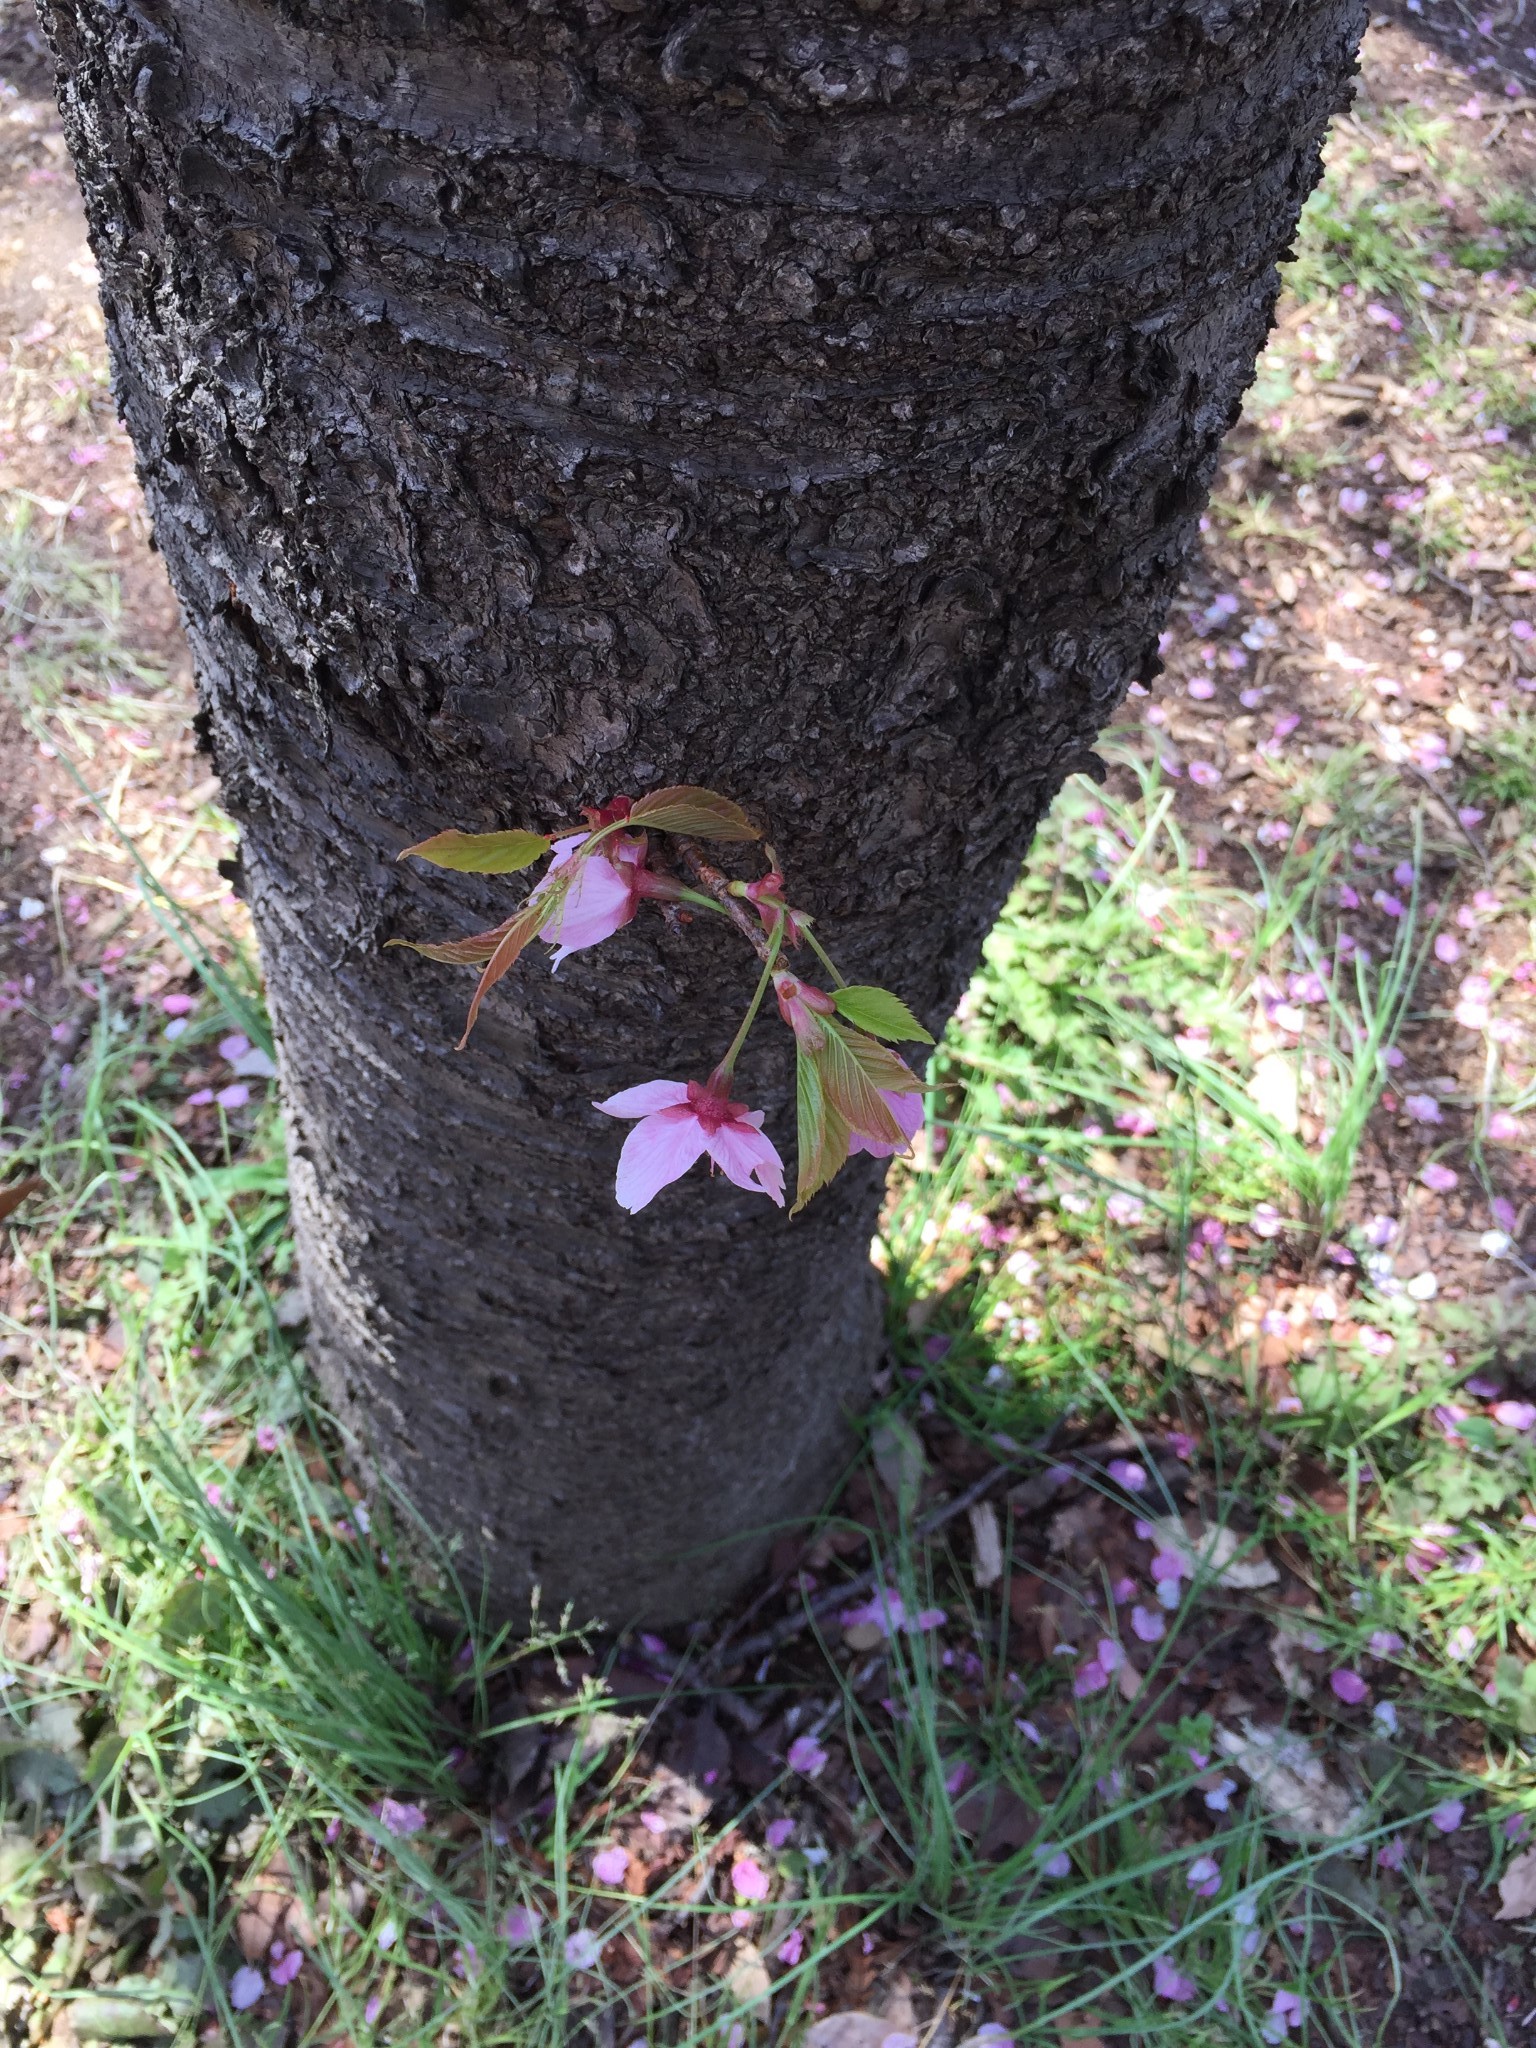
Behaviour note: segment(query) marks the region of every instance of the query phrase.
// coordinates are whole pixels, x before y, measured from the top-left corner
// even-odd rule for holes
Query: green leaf
[[[797,1096],[797,1198],[791,1213],[796,1215],[809,1199],[835,1176],[848,1156],[849,1134],[847,1125],[827,1104],[819,1073],[813,1059],[797,1047],[796,1070]]]
[[[899,1094],[924,1092],[920,1080],[899,1056],[861,1032],[839,1025],[837,1033],[857,1068],[877,1089]]]
[[[478,873],[509,873],[528,868],[548,852],[552,841],[544,835],[517,829],[472,835],[452,828],[407,848],[396,857],[401,860],[414,855],[446,869]]]
[[[934,1043],[933,1037],[920,1023],[902,1000],[889,991],[874,985],[855,985],[833,990],[833,999],[839,1012],[858,1028],[879,1038],[895,1042],[915,1041],[930,1044]]]
[[[471,1002],[463,1035],[455,1050],[462,1050],[467,1045],[485,995],[512,967],[528,943],[550,922],[559,917],[569,886],[568,875],[556,874],[546,892],[507,922],[499,943],[486,963]]]
[[[735,803],[711,790],[694,786],[677,786],[654,791],[638,799],[630,810],[629,822],[633,825],[722,841],[757,840],[761,835]]]

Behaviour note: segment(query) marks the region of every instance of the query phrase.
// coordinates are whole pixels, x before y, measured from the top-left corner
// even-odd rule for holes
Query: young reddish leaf
[[[558,875],[552,888],[536,902],[530,904],[508,921],[498,945],[486,963],[471,1002],[463,1035],[455,1050],[462,1050],[467,1044],[486,994],[510,970],[528,943],[557,915],[567,892]]]
[[[491,958],[516,917],[495,928],[457,940],[432,943],[393,938],[385,942],[387,948],[400,947],[416,951],[425,957],[448,964],[463,965],[480,965]]]
[[[761,836],[737,805],[715,792],[696,786],[676,786],[655,791],[635,801],[629,813],[630,824],[721,841],[756,840]]]
[[[827,1103],[852,1130],[905,1151],[908,1139],[879,1090],[894,1086],[885,1076],[883,1062],[888,1059],[900,1075],[892,1092],[898,1092],[912,1080],[904,1065],[869,1038],[828,1025],[825,1044],[815,1058]]]
[[[864,1076],[878,1089],[900,1094],[922,1091],[922,1083],[900,1057],[861,1032],[840,1026],[839,1035],[851,1058]]]
[[[844,986],[831,992],[839,1012],[862,1031],[872,1033],[875,1037],[895,1042],[915,1041],[931,1044],[935,1041],[901,999],[885,989],[871,985]]]
[[[414,855],[446,869],[478,873],[512,873],[529,867],[548,852],[552,841],[543,835],[518,829],[476,834],[449,829],[406,849],[396,857],[402,859]]]
[[[797,1047],[796,1071],[797,1093],[797,1198],[790,1215],[797,1214],[810,1198],[834,1177],[848,1157],[850,1134],[846,1123],[828,1105],[814,1059]]]

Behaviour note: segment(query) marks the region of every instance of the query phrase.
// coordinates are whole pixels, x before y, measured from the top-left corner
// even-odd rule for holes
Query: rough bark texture
[[[797,1222],[699,1175],[630,1223],[611,1202],[618,1132],[589,1103],[636,1079],[704,1074],[728,1039],[751,966],[729,933],[671,937],[653,915],[551,980],[540,956],[493,997],[470,1052],[453,1055],[467,988],[457,973],[379,949],[385,937],[471,930],[506,914],[508,885],[397,869],[396,850],[442,825],[555,824],[582,804],[676,780],[709,782],[757,809],[849,968],[896,985],[936,1024],[958,996],[1037,821],[1137,673],[1146,676],[1216,455],[1268,326],[1281,256],[1353,68],[1362,0],[506,0],[43,0],[103,284],[121,403],[193,642],[213,755],[235,817],[281,1045],[299,1239],[322,1378],[374,1456],[516,1609],[533,1583],[613,1620],[706,1612],[760,1560],[764,1530],[813,1506],[843,1451],[839,1407],[860,1397],[881,1338],[867,1255],[878,1181],[850,1171]],[[789,1061],[766,1031],[742,1078],[789,1150]]]

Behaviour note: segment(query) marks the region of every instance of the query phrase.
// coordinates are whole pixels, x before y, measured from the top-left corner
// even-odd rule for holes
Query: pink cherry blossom
[[[1408,1117],[1414,1121],[1425,1123],[1439,1123],[1443,1121],[1443,1114],[1438,1100],[1433,1096],[1425,1094],[1410,1094],[1403,1098],[1403,1108]]]
[[[1512,1400],[1505,1400],[1497,1403],[1492,1410],[1493,1419],[1503,1426],[1523,1432],[1536,1428],[1536,1406],[1528,1402]]]
[[[1109,1674],[1096,1658],[1084,1662],[1074,1674],[1073,1687],[1074,1697],[1085,1698],[1103,1691],[1109,1683]]]
[[[731,1881],[735,1895],[740,1899],[751,1901],[760,1901],[768,1897],[770,1886],[769,1878],[760,1865],[750,1856],[742,1856],[732,1864]]]
[[[1511,1142],[1519,1139],[1521,1135],[1521,1126],[1518,1120],[1507,1111],[1498,1110],[1491,1115],[1488,1122],[1486,1136],[1493,1142]]]
[[[628,1851],[618,1845],[609,1845],[594,1854],[591,1867],[595,1880],[602,1885],[616,1887],[623,1884],[628,1870],[630,1859]]]
[[[798,1965],[804,1952],[805,1939],[803,1929],[794,1928],[775,1951],[777,1959],[789,1966]]]
[[[1330,1674],[1330,1686],[1336,1696],[1344,1703],[1354,1705],[1360,1704],[1368,1695],[1369,1687],[1366,1682],[1358,1673],[1346,1668],[1339,1668]]]
[[[605,841],[597,851],[578,859],[579,850],[592,835],[582,832],[555,840],[548,872],[531,893],[530,901],[538,901],[552,890],[555,876],[570,873],[570,884],[553,923],[540,936],[555,950],[551,968],[556,970],[569,954],[597,945],[631,921],[641,900],[634,879],[645,858],[644,839],[617,838]]]
[[[1186,1886],[1199,1897],[1212,1897],[1219,1891],[1221,1883],[1220,1867],[1217,1859],[1207,1854],[1202,1854],[1194,1859],[1186,1874]]]
[[[1151,1643],[1159,1640],[1166,1634],[1166,1624],[1162,1615],[1155,1610],[1138,1604],[1132,1608],[1130,1620],[1133,1632],[1140,1641]]]
[[[523,1946],[535,1940],[542,1921],[537,1910],[524,1906],[518,1906],[509,1910],[504,1917],[501,1928],[502,1936],[510,1946]]]
[[[280,1986],[290,1985],[300,1972],[304,1960],[303,1951],[295,1946],[278,1955],[281,1944],[274,1944],[274,1955],[278,1958],[270,1963],[270,1976],[273,1983]]]
[[[1221,771],[1215,764],[1202,760],[1190,762],[1188,771],[1191,781],[1203,788],[1214,788],[1222,781]]]
[[[1454,1170],[1439,1162],[1432,1161],[1422,1169],[1419,1178],[1422,1184],[1433,1192],[1444,1193],[1456,1187],[1458,1183],[1458,1176]]]
[[[769,1823],[765,1830],[765,1842],[770,1849],[779,1850],[786,1846],[794,1833],[795,1823],[793,1819],[787,1816],[777,1818]]]
[[[1372,1633],[1367,1646],[1372,1655],[1379,1658],[1386,1658],[1400,1653],[1405,1646],[1403,1637],[1394,1630],[1377,1630]]]
[[[1452,933],[1442,932],[1434,940],[1434,952],[1437,959],[1444,964],[1454,964],[1461,958],[1462,950],[1460,943]]]
[[[1439,1832],[1448,1833],[1456,1831],[1461,1825],[1465,1812],[1465,1803],[1459,1799],[1453,1798],[1443,1802],[1433,1810],[1430,1816],[1431,1823]]]
[[[1157,1996],[1173,2002],[1186,2003],[1192,2001],[1196,1995],[1197,1988],[1193,1980],[1181,1972],[1165,1957],[1157,1957],[1153,1965],[1154,1987]]]
[[[787,1762],[791,1770],[810,1777],[817,1776],[825,1767],[828,1761],[828,1753],[812,1735],[802,1735],[792,1742],[787,1753]]]
[[[1407,1858],[1407,1844],[1403,1837],[1397,1836],[1391,1839],[1378,1850],[1376,1860],[1378,1867],[1393,1871],[1401,1870]]]
[[[762,1131],[763,1113],[729,1100],[723,1085],[657,1080],[630,1087],[593,1106],[603,1113],[618,1118],[640,1118],[623,1145],[617,1170],[616,1197],[620,1206],[634,1214],[648,1204],[660,1189],[680,1177],[706,1153],[736,1186],[764,1194],[783,1207],[783,1163],[776,1149]]]
[[[1147,1473],[1139,1463],[1116,1458],[1107,1465],[1107,1475],[1112,1481],[1130,1492],[1139,1493],[1147,1486]]]

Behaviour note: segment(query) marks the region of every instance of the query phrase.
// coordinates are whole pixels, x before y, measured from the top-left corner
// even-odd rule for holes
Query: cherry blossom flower
[[[1453,1014],[1457,1022],[1467,1029],[1485,1030],[1489,1021],[1489,1002],[1491,994],[1491,984],[1487,976],[1477,974],[1465,976],[1458,990],[1459,999]]]
[[[1536,1406],[1528,1402],[1512,1400],[1502,1400],[1493,1407],[1492,1414],[1494,1421],[1513,1430],[1524,1432],[1536,1429]]]
[[[1497,1110],[1489,1117],[1486,1133],[1488,1140],[1495,1142],[1510,1142],[1519,1140],[1522,1135],[1522,1128],[1518,1120],[1507,1111]]]
[[[554,840],[549,870],[530,894],[530,902],[540,901],[554,889],[556,877],[570,871],[569,885],[552,923],[539,935],[555,950],[551,968],[556,971],[568,955],[599,944],[632,920],[642,898],[637,879],[643,868],[646,849],[644,839],[623,837],[604,841],[599,849],[578,859],[578,851],[592,835],[583,831]]]
[[[1283,1227],[1283,1219],[1277,1209],[1269,1202],[1259,1202],[1250,1217],[1249,1227],[1256,1236],[1266,1240],[1278,1237]]]
[[[259,1423],[254,1433],[254,1438],[257,1448],[261,1451],[267,1453],[275,1452],[280,1446],[282,1439],[282,1431],[276,1426],[269,1423]]]
[[[1116,1458],[1107,1465],[1107,1477],[1130,1493],[1139,1493],[1144,1490],[1148,1482],[1145,1469],[1138,1463]]]
[[[1392,1838],[1378,1850],[1376,1860],[1378,1867],[1391,1871],[1399,1871],[1404,1865],[1407,1858],[1407,1843],[1403,1837],[1397,1836]]]
[[[789,1966],[797,1965],[801,1961],[804,1951],[805,1939],[803,1929],[794,1928],[774,1952],[778,1960]]]
[[[1432,1161],[1423,1168],[1419,1176],[1421,1183],[1432,1191],[1439,1193],[1447,1192],[1457,1186],[1459,1177],[1454,1170],[1439,1162]]]
[[[1435,1097],[1427,1094],[1412,1094],[1404,1097],[1403,1108],[1408,1117],[1414,1121],[1429,1124],[1439,1123],[1443,1121],[1441,1105]]]
[[[1296,1993],[1282,1989],[1277,1990],[1272,2001],[1270,2016],[1261,2031],[1266,2042],[1276,2044],[1283,2040],[1288,2030],[1301,2030],[1305,2023],[1307,2009],[1305,2001]]]
[[[1454,1662],[1469,1662],[1477,1648],[1477,1634],[1470,1625],[1462,1624],[1452,1630],[1447,1640],[1447,1654]]]
[[[594,1854],[591,1865],[594,1878],[599,1884],[611,1887],[617,1887],[623,1884],[629,1867],[630,1859],[629,1852],[619,1845],[608,1845]]]
[[[1149,1109],[1139,1105],[1116,1115],[1114,1121],[1116,1129],[1133,1136],[1151,1136],[1157,1131],[1157,1119]]]
[[[1379,1734],[1389,1737],[1394,1736],[1399,1732],[1400,1723],[1396,1707],[1391,1701],[1381,1700],[1376,1702],[1373,1708],[1373,1722]]]
[[[765,1830],[765,1842],[770,1849],[777,1850],[782,1849],[790,1840],[794,1832],[795,1822],[791,1817],[779,1817],[769,1823]]]
[[[1380,1658],[1386,1658],[1399,1654],[1405,1646],[1403,1637],[1395,1631],[1380,1629],[1373,1632],[1369,1639],[1367,1646],[1371,1655]]]
[[[287,1986],[293,1982],[301,1970],[304,1959],[302,1950],[297,1947],[284,1948],[282,1942],[273,1943],[271,1954],[274,1959],[270,1964],[271,1981],[278,1986]]]
[[[542,1922],[542,1916],[533,1908],[520,1905],[509,1910],[504,1917],[501,1926],[502,1936],[510,1946],[526,1946],[535,1940]]]
[[[1221,770],[1214,764],[1204,760],[1196,760],[1189,763],[1188,772],[1191,781],[1201,788],[1213,788],[1219,785],[1222,779]]]
[[[733,1862],[731,1870],[731,1882],[736,1898],[754,1902],[767,1899],[770,1889],[770,1880],[765,1872],[752,1856],[741,1856]]]
[[[1176,1429],[1169,1429],[1166,1440],[1169,1448],[1180,1460],[1187,1461],[1192,1457],[1195,1447],[1195,1439],[1185,1431]]]
[[[1034,1853],[1043,1875],[1057,1880],[1069,1875],[1072,1867],[1069,1854],[1052,1843],[1038,1845]]]
[[[1110,1675],[1096,1657],[1080,1665],[1074,1674],[1073,1687],[1074,1696],[1079,1699],[1089,1697],[1105,1690],[1109,1683]]]
[[[1483,810],[1475,806],[1468,805],[1458,808],[1456,815],[1462,826],[1470,830],[1482,822],[1486,814]]]
[[[236,1970],[230,1980],[229,1993],[231,2006],[237,2011],[246,2011],[260,1999],[266,1987],[266,1981],[261,1971],[247,1965]]]
[[[1226,1813],[1230,1808],[1231,1797],[1237,1789],[1236,1781],[1224,1775],[1204,1792],[1204,1803],[1208,1810],[1217,1813]]]
[[[1212,1855],[1202,1854],[1194,1859],[1186,1874],[1186,1886],[1198,1896],[1207,1898],[1215,1896],[1221,1885],[1220,1863]]]
[[[1443,1802],[1434,1809],[1430,1815],[1431,1824],[1441,1833],[1455,1832],[1461,1825],[1465,1812],[1465,1802],[1453,1797]]]
[[[401,1802],[386,1796],[375,1809],[376,1815],[387,1832],[397,1838],[405,1838],[420,1832],[427,1824],[427,1816],[423,1807],[417,1803]]]
[[[1365,1680],[1355,1671],[1341,1667],[1330,1674],[1330,1686],[1335,1695],[1345,1704],[1358,1705],[1368,1697],[1369,1688]]]
[[[579,1971],[591,1971],[597,1967],[601,1952],[601,1945],[596,1935],[589,1929],[583,1928],[575,1931],[565,1940],[564,1953],[568,1968]]]
[[[1141,1223],[1145,1216],[1145,1203],[1141,1198],[1123,1191],[1117,1191],[1108,1197],[1105,1207],[1106,1216],[1109,1221],[1121,1227],[1133,1227]]]
[[[1444,964],[1454,964],[1461,958],[1462,952],[1461,944],[1454,935],[1448,932],[1442,932],[1436,936],[1433,949],[1437,959]]]
[[[788,1766],[792,1771],[810,1777],[815,1777],[824,1769],[828,1761],[828,1753],[812,1735],[804,1735],[797,1738],[791,1743],[787,1755]]]
[[[1173,2002],[1184,2003],[1192,2001],[1196,1997],[1197,1988],[1193,1980],[1178,1970],[1168,1958],[1160,1956],[1154,1960],[1153,1967],[1154,1989],[1157,1996]]]
[[[729,1100],[725,1085],[716,1076],[707,1084],[658,1080],[630,1087],[592,1106],[612,1117],[640,1119],[622,1147],[616,1176],[616,1197],[619,1205],[634,1214],[647,1205],[662,1188],[680,1177],[706,1153],[736,1186],[762,1193],[783,1207],[783,1160],[762,1130],[763,1113]]]
[[[1159,1641],[1166,1633],[1166,1623],[1163,1616],[1154,1610],[1138,1604],[1132,1608],[1130,1622],[1132,1630],[1139,1640],[1149,1643]]]

